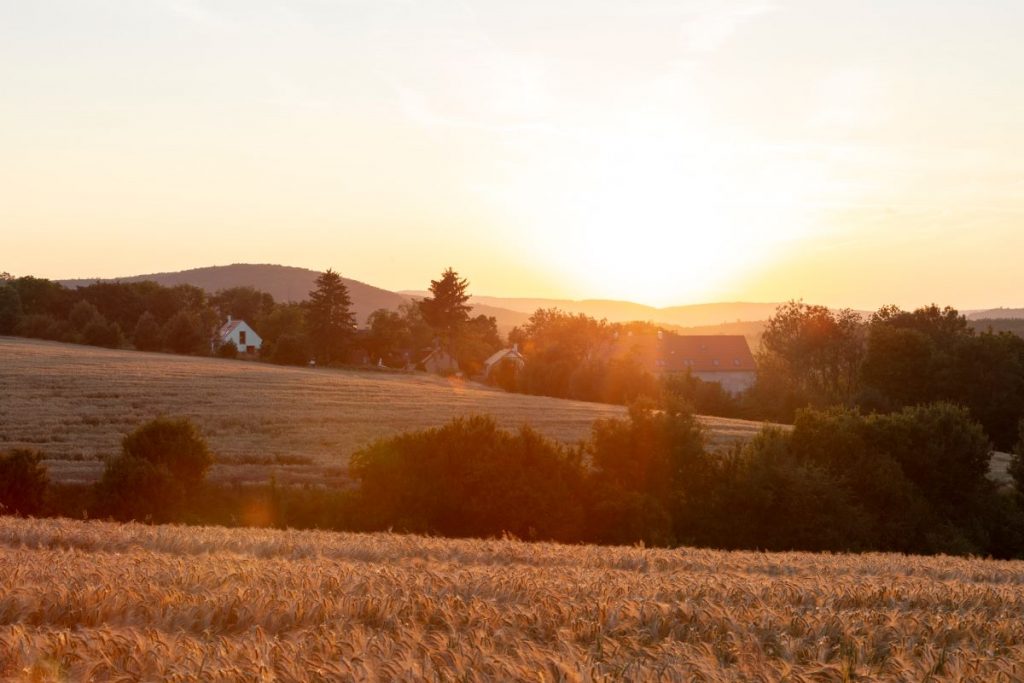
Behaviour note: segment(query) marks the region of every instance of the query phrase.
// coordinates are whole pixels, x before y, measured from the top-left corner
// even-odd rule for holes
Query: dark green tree
[[[459,277],[458,273],[450,267],[443,272],[440,280],[432,280],[430,286],[431,296],[420,300],[418,304],[424,320],[444,342],[450,342],[455,338],[463,325],[468,322],[470,307],[467,302],[471,298],[467,291],[468,281]]]
[[[4,281],[0,281],[0,335],[8,335],[13,334],[23,313],[20,296],[16,288],[13,284],[8,284]]]
[[[340,275],[329,268],[315,280],[316,288],[310,292],[306,318],[306,322],[313,351],[317,362],[327,364],[343,360],[355,329],[354,316],[351,310],[352,302],[345,284]]]
[[[774,384],[776,394],[794,390],[807,403],[820,406],[840,404],[848,406],[859,387],[859,372],[864,353],[864,325],[859,314],[849,309],[833,311],[825,307],[792,301],[780,307],[767,323],[762,338],[762,348],[759,359],[759,382]]]
[[[154,315],[146,310],[139,318],[137,322],[133,333],[132,340],[134,346],[137,350],[148,351],[154,351],[159,350],[162,346],[162,334],[161,329]]]
[[[163,331],[164,345],[177,353],[184,354],[201,352],[205,350],[204,346],[206,341],[199,318],[196,314],[186,310],[180,310],[172,316],[164,326]]]

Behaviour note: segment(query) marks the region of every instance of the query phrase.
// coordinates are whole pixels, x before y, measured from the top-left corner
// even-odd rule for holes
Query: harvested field
[[[92,481],[100,474],[102,457],[117,453],[122,435],[156,415],[189,416],[201,427],[219,461],[211,476],[219,480],[264,482],[273,471],[283,483],[316,480],[326,467],[342,473],[352,452],[375,439],[403,431],[439,425],[456,416],[488,412],[507,428],[529,423],[545,435],[568,443],[586,438],[595,419],[624,415],[622,407],[508,393],[481,385],[416,374],[281,367],[261,363],[114,350],[0,336],[0,449],[22,446],[40,449],[45,455],[57,481]],[[706,417],[711,443],[722,446],[753,436],[760,423]]]
[[[928,558],[887,554],[833,555],[564,546],[503,540],[451,540],[395,535],[121,525],[111,523],[0,518],[0,680],[158,680],[179,681],[320,680],[753,681],[758,680],[1021,681],[1024,673],[1024,563],[948,557]]]

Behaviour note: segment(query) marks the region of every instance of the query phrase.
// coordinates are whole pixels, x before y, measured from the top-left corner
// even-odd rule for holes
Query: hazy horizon
[[[0,5],[0,183],[5,189],[0,215],[0,270],[59,279],[127,276],[244,262],[326,269],[392,291],[423,289],[445,266],[453,266],[486,296],[620,300],[663,306],[729,301],[782,301],[796,298],[869,310],[890,302],[909,308],[933,302],[965,309],[1024,306],[1024,137],[1023,42],[1024,5],[1004,0],[966,7],[911,0],[833,5],[806,1],[694,2],[432,3],[428,6],[387,0],[334,3],[60,0]]]

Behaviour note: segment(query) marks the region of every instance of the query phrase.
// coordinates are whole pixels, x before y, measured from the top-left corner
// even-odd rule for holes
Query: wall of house
[[[732,394],[739,394],[753,386],[756,381],[756,371],[733,371],[731,372],[694,372],[693,376],[706,382],[714,382],[719,384],[728,392]]]
[[[228,336],[231,342],[235,344],[240,353],[245,353],[248,346],[252,346],[257,351],[261,348],[262,340],[251,328],[245,328],[239,327],[232,331]],[[246,342],[243,344],[240,339],[240,332],[244,330],[246,333]]]

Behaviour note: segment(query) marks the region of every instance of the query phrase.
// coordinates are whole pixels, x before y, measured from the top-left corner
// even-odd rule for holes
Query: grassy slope
[[[529,544],[508,540],[447,540],[408,536],[129,525],[73,521],[0,518],[0,680],[509,680],[812,681],[871,680],[911,681],[1021,680],[1024,651],[1024,563],[969,558],[668,550]]]
[[[214,478],[267,481],[269,468],[248,464],[244,468],[230,465],[241,460],[296,456],[312,459],[316,465],[275,467],[285,481],[322,481],[324,474],[339,478],[351,452],[377,438],[411,429],[435,426],[461,414],[490,413],[508,428],[527,423],[553,438],[572,443],[587,436],[595,419],[623,415],[621,407],[507,393],[479,385],[423,375],[281,367],[260,363],[113,350],[0,336],[0,449],[18,446],[38,448],[47,455],[54,478],[66,481],[95,479],[100,470],[99,457],[118,452],[121,435],[158,414],[191,416],[204,431],[221,464],[213,471]],[[710,439],[718,446],[751,436],[760,424],[707,417]]]

